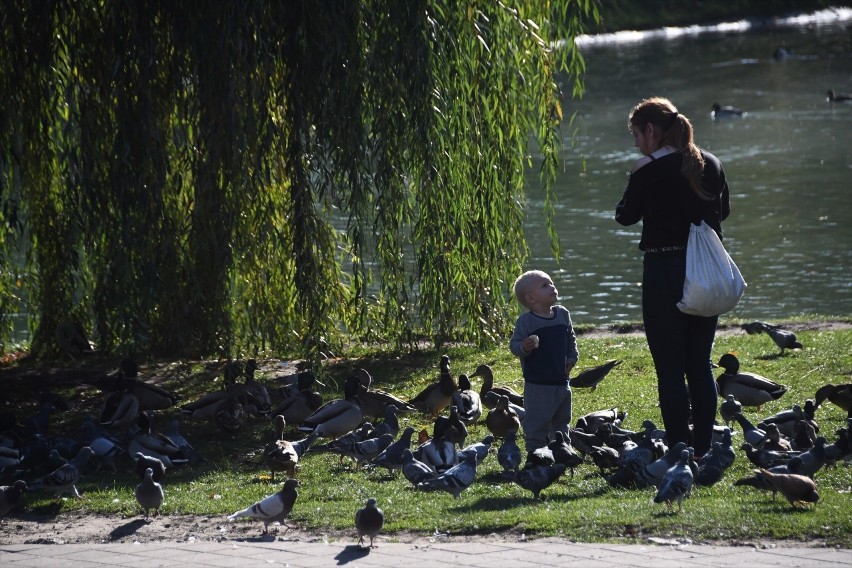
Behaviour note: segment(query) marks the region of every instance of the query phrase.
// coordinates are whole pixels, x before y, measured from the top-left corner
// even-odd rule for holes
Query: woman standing
[[[694,448],[696,456],[703,456],[710,448],[717,407],[717,392],[710,359],[718,317],[702,317],[683,313],[675,306],[682,296],[686,266],[686,249],[691,223],[700,224],[702,219],[722,237],[721,223],[730,213],[729,192],[722,166],[716,156],[694,145],[691,122],[666,98],[654,97],[640,102],[629,113],[628,126],[643,157],[634,163],[623,197],[616,207],[616,221],[624,226],[643,221],[639,247],[644,253],[642,288],[642,308],[646,336],[656,369],[660,408],[670,446],[682,440]]]

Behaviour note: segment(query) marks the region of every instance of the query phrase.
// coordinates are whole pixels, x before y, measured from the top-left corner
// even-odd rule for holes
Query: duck
[[[589,434],[595,434],[602,424],[607,423],[618,426],[628,417],[626,412],[619,411],[617,407],[612,408],[599,410],[590,412],[579,418],[575,426],[575,429],[583,431]]]
[[[387,407],[392,405],[396,407],[397,414],[406,414],[413,413],[417,411],[415,407],[392,394],[379,389],[372,389],[373,379],[369,372],[364,369],[358,369],[354,374],[359,380],[358,398],[361,403],[363,413],[366,418],[372,418],[376,419],[381,418],[386,415]]]
[[[718,103],[714,103],[712,106],[713,111],[711,113],[712,118],[720,118],[737,117],[745,115],[745,110],[732,106],[723,106]]]
[[[599,384],[609,373],[612,369],[620,365],[623,362],[620,360],[611,360],[599,365],[583,370],[574,377],[569,379],[569,385],[574,388],[590,388],[593,393]]]
[[[465,425],[474,426],[482,415],[482,402],[479,393],[473,390],[470,380],[467,374],[460,374],[458,378],[458,390],[453,394],[452,403],[457,409],[459,418]]]
[[[819,388],[816,392],[814,398],[815,408],[818,408],[826,399],[847,412],[848,416],[852,418],[852,383],[846,383],[837,385],[831,384],[827,384]]]
[[[313,388],[316,379],[312,372],[304,372],[297,375],[296,386],[295,392],[288,392],[288,395],[278,407],[274,411],[276,415],[283,415],[287,423],[292,424],[301,424],[323,404],[323,398],[321,394]]]
[[[132,394],[139,400],[140,408],[144,410],[163,410],[172,407],[180,400],[179,396],[159,386],[145,382],[137,378],[124,378],[122,382],[124,383],[124,390]]]
[[[512,387],[505,385],[494,385],[493,371],[489,365],[485,364],[480,364],[470,376],[473,377],[482,377],[483,381],[480,391],[480,397],[485,403],[485,392],[494,391],[498,394],[508,397],[509,401],[514,404],[523,407],[523,395],[515,391]],[[495,408],[486,402],[486,406],[490,409]]]
[[[497,438],[504,439],[510,430],[518,431],[521,427],[521,423],[517,414],[509,408],[509,398],[504,395],[500,395],[497,405],[494,409],[490,411],[486,417],[485,422],[487,429]]]
[[[225,397],[224,401],[217,407],[214,417],[214,421],[221,430],[227,433],[233,434],[239,431],[245,423],[246,415],[245,407],[240,398],[235,392]]]
[[[719,395],[726,398],[728,394],[732,394],[745,407],[759,407],[772,400],[777,400],[787,392],[787,387],[755,373],[740,371],[740,364],[738,358],[732,352],[722,355],[717,366],[722,368],[726,371],[717,378],[717,384]]]
[[[433,433],[433,437],[421,443],[414,453],[416,458],[426,464],[436,472],[441,474],[457,464],[457,454],[454,443],[446,437],[446,433],[436,423],[436,427]]]
[[[258,369],[257,363],[255,359],[249,359],[246,363],[244,373],[245,381],[243,387],[244,395],[246,399],[243,403],[247,411],[256,416],[267,416],[271,413],[272,409],[271,399],[267,388],[256,380],[255,374]]]
[[[496,407],[498,400],[501,395],[492,390],[481,395],[481,399],[482,403],[485,408],[493,409]],[[523,421],[525,416],[525,409],[521,406],[515,404],[510,401],[509,404],[509,408],[513,410],[518,416],[521,421]]]
[[[283,415],[277,415],[274,420],[275,435],[275,439],[266,445],[264,451],[264,459],[271,472],[271,481],[275,482],[274,474],[276,469],[285,471],[290,479],[296,477],[296,466],[299,460],[299,456],[291,443],[284,439],[284,431],[286,427],[286,421]]]
[[[455,444],[460,448],[464,447],[468,432],[468,428],[464,421],[462,421],[459,415],[457,406],[451,404],[448,420],[448,435],[451,440]]]
[[[766,430],[768,425],[773,424],[779,429],[780,434],[790,438],[793,434],[795,424],[797,421],[805,419],[805,413],[801,405],[797,404],[793,404],[791,408],[778,412],[761,420],[758,424],[759,428]]]
[[[316,432],[320,437],[331,438],[336,438],[355,429],[364,419],[363,413],[358,395],[359,385],[358,376],[349,376],[344,384],[344,399],[335,399],[325,403],[306,419],[302,423],[298,429],[304,432]]]
[[[137,418],[140,408],[139,400],[131,393],[124,391],[111,394],[107,397],[102,410],[99,421],[100,425],[111,428],[120,429],[126,428]]]
[[[837,93],[832,89],[827,90],[827,102],[852,102],[852,94],[841,93]]]
[[[766,433],[764,441],[761,443],[761,447],[767,450],[784,452],[788,452],[792,451],[792,447],[789,441],[782,436],[778,427],[774,422],[766,425]]]
[[[212,420],[219,408],[225,401],[227,397],[227,393],[225,389],[205,394],[195,401],[186,404],[181,407],[180,412],[187,417],[196,420]]]
[[[442,355],[440,362],[440,375],[438,381],[430,384],[417,394],[409,403],[422,413],[434,416],[436,416],[451,404],[453,395],[458,390],[458,386],[450,371],[450,358],[446,355]]]

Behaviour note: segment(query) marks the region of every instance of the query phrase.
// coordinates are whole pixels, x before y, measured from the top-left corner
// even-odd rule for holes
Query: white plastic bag
[[[701,316],[716,316],[729,311],[735,307],[745,290],[746,284],[740,271],[725,249],[718,236],[712,228],[702,221],[700,225],[691,224],[687,248],[686,271],[682,299],[676,306],[684,313]]]

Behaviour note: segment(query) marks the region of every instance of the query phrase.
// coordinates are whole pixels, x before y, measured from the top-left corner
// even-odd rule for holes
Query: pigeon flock
[[[362,369],[345,379],[342,398],[324,401],[312,372],[300,372],[279,388],[269,388],[255,380],[256,362],[229,362],[223,369],[223,388],[175,408],[179,397],[140,378],[135,363],[128,358],[114,374],[91,382],[105,394],[100,417],[85,417],[80,438],[65,438],[49,434],[51,414],[68,409],[67,402],[45,390],[41,395],[37,413],[18,423],[13,417],[3,417],[0,457],[0,522],[19,505],[25,492],[43,490],[81,498],[77,485],[89,467],[114,471],[128,465],[140,477],[134,496],[146,521],[159,514],[168,496],[168,471],[208,460],[180,432],[181,419],[173,418],[161,432],[155,423],[159,411],[174,408],[182,420],[207,421],[226,434],[237,432],[255,416],[272,422],[270,441],[259,449],[260,465],[269,470],[269,480],[282,488],[226,517],[231,521],[245,517],[262,522],[264,535],[272,524],[285,524],[298,499],[298,472],[317,454],[335,454],[340,464],[351,463],[354,470],[386,470],[392,483],[401,476],[413,492],[447,492],[457,499],[477,481],[477,468],[493,453],[501,470],[500,479],[529,492],[534,500],[546,499],[548,488],[583,464],[593,464],[611,487],[656,490],[653,501],[681,511],[694,486],[711,486],[721,480],[738,455],[752,463],[754,475],[736,480],[733,484],[781,494],[793,506],[818,502],[816,476],[822,467],[852,462],[849,428],[852,423],[852,384],[825,385],[810,399],[753,423],[743,413],[744,408],[756,409],[787,394],[788,387],[741,368],[736,355],[724,354],[716,365],[724,370],[717,378],[720,420],[710,452],[698,457],[683,443],[668,447],[664,430],[647,418],[636,431],[626,428],[627,412],[608,408],[584,414],[568,430],[555,432],[546,446],[522,451],[523,395],[504,385],[497,384],[492,369],[483,363],[473,373],[453,375],[447,355],[439,361],[439,377],[408,401],[372,387],[372,377]],[[368,538],[371,549],[384,524],[386,515],[372,496],[354,514],[360,547]],[[762,321],[742,326],[748,334],[765,333],[783,351],[803,348],[793,333]],[[827,401],[847,411],[849,423],[832,435],[819,429],[814,412]],[[573,387],[595,389],[622,361],[614,360],[583,371],[570,380]],[[399,416],[418,412],[433,422],[431,430],[400,426]],[[487,434],[471,441],[470,430],[485,427]],[[482,388],[475,391],[470,379],[482,378]],[[287,440],[287,427],[302,438]]]

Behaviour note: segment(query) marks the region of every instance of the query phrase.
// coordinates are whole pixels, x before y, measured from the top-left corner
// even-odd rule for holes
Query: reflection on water
[[[846,10],[827,24],[824,14],[802,25],[731,32],[706,28],[689,33],[648,34],[621,42],[615,38],[584,44],[583,51],[587,63],[586,92],[582,101],[564,101],[566,108],[577,111],[577,135],[572,141],[569,128],[565,129],[564,169],[556,182],[560,201],[556,218],[563,254],[558,263],[552,256],[544,227],[540,224],[542,201],[539,189],[530,192],[527,234],[532,256],[527,265],[551,272],[576,322],[602,324],[641,319],[641,253],[637,247],[641,226],[620,227],[612,216],[625,184],[627,172],[638,155],[626,126],[627,112],[639,99],[654,95],[668,96],[693,121],[697,144],[716,154],[723,161],[732,194],[732,216],[724,223],[725,243],[749,283],[744,299],[730,316],[772,320],[802,313],[852,314],[852,200],[849,196],[852,177],[852,104],[828,104],[825,91],[852,92],[852,40],[848,31],[852,10]],[[746,109],[746,116],[714,120],[711,116],[713,102]],[[784,58],[772,58],[778,47],[787,50]],[[538,174],[530,172],[534,184]]]

